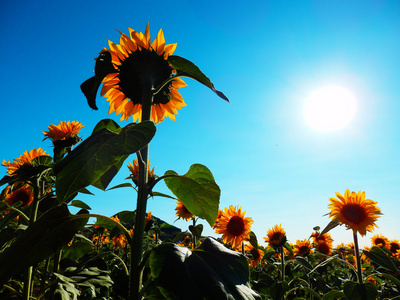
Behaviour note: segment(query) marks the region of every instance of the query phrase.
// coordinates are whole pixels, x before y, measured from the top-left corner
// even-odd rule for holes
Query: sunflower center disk
[[[227,225],[227,230],[230,234],[234,236],[238,236],[242,234],[245,228],[244,222],[242,217],[237,216],[232,216]]]
[[[341,212],[344,218],[351,222],[355,224],[358,224],[365,220],[366,216],[366,213],[364,209],[360,206],[356,204],[348,204],[343,207]]]
[[[142,49],[143,50],[138,50],[132,53],[125,59],[121,63],[119,67],[119,88],[121,92],[135,104],[141,104],[142,94],[142,85],[145,80],[151,80],[152,87],[156,88],[161,85],[164,81],[171,77],[174,69],[169,65],[168,61],[163,58],[163,56],[152,50]],[[154,104],[166,104],[171,100],[169,95],[172,81],[163,87],[161,91],[154,96],[153,100]]]

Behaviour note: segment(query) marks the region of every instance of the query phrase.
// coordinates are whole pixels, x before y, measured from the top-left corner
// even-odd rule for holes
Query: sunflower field
[[[167,117],[174,120],[178,110],[186,105],[178,89],[187,85],[180,77],[189,77],[208,87],[219,97],[229,103],[228,97],[216,89],[208,77],[191,61],[173,54],[177,44],[166,44],[161,29],[152,43],[148,24],[144,34],[129,28],[129,35],[121,33],[119,45],[109,41],[109,48],[102,49],[96,59],[94,76],[82,83],[81,88],[90,108],[96,109],[96,95],[102,84],[100,93],[109,103],[109,113],[121,114],[121,121],[132,118],[134,122],[122,127],[110,119],[99,120],[88,139],[82,140],[78,135],[84,125],[77,121],[63,121],[43,131],[44,139],[52,141],[54,152],[51,156],[41,148],[26,151],[12,161],[2,160],[6,173],[0,182],[3,187],[0,198],[0,299],[9,299],[298,299],[400,299],[400,241],[374,234],[369,248],[359,249],[358,237],[373,231],[382,213],[376,202],[366,198],[366,193],[346,190],[343,195],[338,192],[327,203],[330,218],[324,228],[316,227],[296,241],[289,241],[281,223],[268,229],[263,241],[250,230],[254,220],[239,206],[219,207],[220,189],[211,171],[204,165],[194,163],[184,175],[170,170],[159,176],[150,166],[149,146],[156,133],[156,125]],[[85,203],[75,199],[78,193],[90,193],[87,186],[93,186],[102,190],[130,188],[137,198],[136,207],[111,216],[90,213],[91,208]],[[188,221],[188,227],[183,231],[157,218],[157,212],[147,211],[147,200],[152,197],[164,197],[176,201],[176,217]],[[354,243],[334,245],[329,230],[341,225],[353,234]],[[128,181],[109,188],[111,181],[124,165],[130,170]],[[157,193],[157,184],[163,180],[171,194]],[[210,226],[218,237],[207,237],[202,234],[205,226]],[[136,154],[136,158],[125,163],[131,154]],[[71,207],[80,209],[76,214],[70,212]]]

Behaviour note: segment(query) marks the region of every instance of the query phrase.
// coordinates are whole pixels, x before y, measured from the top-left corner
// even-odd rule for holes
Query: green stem
[[[142,284],[142,270],[140,266],[143,254],[143,244],[145,223],[147,200],[149,194],[147,165],[149,154],[149,145],[147,145],[140,150],[140,154],[138,155],[139,171],[139,178],[137,202],[135,225],[131,246],[130,267],[129,292],[129,299],[134,300],[140,299],[140,292]],[[143,78],[142,85],[142,115],[141,122],[151,120],[151,109],[153,98],[153,88],[151,80],[145,80],[149,78]]]
[[[283,247],[279,247],[281,258],[281,269],[282,281],[284,281],[285,277],[285,265],[284,252]]]
[[[354,248],[357,264],[357,271],[359,284],[363,284],[362,276],[361,261],[359,250],[359,248],[357,234],[355,231],[354,236]]]
[[[33,201],[31,205],[31,208],[29,220],[29,225],[33,224],[36,221],[38,208],[39,206],[39,191],[40,179],[40,175],[36,178],[36,182],[32,183],[34,195],[34,197]],[[24,282],[23,297],[24,300],[29,300],[31,295],[32,285],[32,280],[33,266],[29,266],[26,271],[25,274]]]

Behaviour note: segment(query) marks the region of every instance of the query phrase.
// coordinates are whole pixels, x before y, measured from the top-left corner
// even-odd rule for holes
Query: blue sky
[[[2,70],[0,74],[2,106],[0,117],[2,123],[0,159],[11,160],[19,156],[23,151],[41,147],[52,153],[51,142],[43,140],[42,130],[47,130],[47,126],[66,120],[80,120],[85,126],[80,136],[86,138],[100,119],[111,118],[124,125],[115,114],[107,116],[108,102],[103,98],[97,97],[98,111],[91,111],[78,85],[93,75],[94,59],[102,48],[108,46],[107,40],[119,43],[119,30],[128,34],[128,27],[144,32],[148,21],[153,40],[159,29],[163,29],[167,43],[178,43],[175,53],[193,61],[232,102],[228,104],[199,83],[186,78],[189,86],[179,90],[188,105],[179,112],[176,123],[168,119],[157,126],[157,133],[150,145],[151,164],[159,175],[170,169],[184,175],[192,163],[202,163],[212,171],[221,189],[221,208],[231,205],[240,205],[254,221],[252,228],[262,245],[267,229],[281,223],[291,243],[309,237],[314,225],[324,227],[330,220],[327,216],[329,199],[337,191],[344,193],[345,189],[365,191],[367,198],[377,201],[384,215],[376,223],[380,227],[360,240],[361,245],[369,245],[373,234],[381,233],[390,239],[398,239],[400,200],[399,120],[400,22],[400,4],[396,1],[273,1],[234,2],[230,1],[177,1],[170,3],[163,1],[31,1],[3,1],[0,5]],[[359,101],[356,118],[345,128],[330,132],[320,132],[308,127],[303,110],[304,101],[311,92],[328,85],[341,85],[352,91]],[[95,196],[80,195],[76,198],[87,202],[95,213],[111,215],[121,210],[135,210],[136,195],[125,189],[104,192],[91,188]],[[148,208],[155,215],[171,223],[175,220],[175,202],[158,198],[149,201]],[[351,242],[352,234],[343,227],[331,231],[334,243]],[[124,182],[129,170],[124,166],[110,186]],[[179,221],[174,224],[184,230],[189,224]],[[206,234],[215,235],[203,220]],[[166,192],[165,186],[157,186],[156,190]]]

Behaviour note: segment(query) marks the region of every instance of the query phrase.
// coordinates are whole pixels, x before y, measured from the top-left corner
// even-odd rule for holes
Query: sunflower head
[[[297,256],[306,257],[312,253],[313,253],[312,246],[312,245],[309,240],[305,239],[303,241],[299,240],[297,240],[295,245],[293,247],[293,251],[295,256]]]
[[[391,255],[396,255],[397,251],[400,250],[400,242],[397,240],[392,240],[391,242],[390,240],[389,247],[389,251],[393,254]]]
[[[121,113],[121,120],[127,120],[132,116],[134,121],[141,120],[141,116],[143,103],[144,88],[158,89],[158,91],[153,97],[151,118],[156,124],[164,120],[166,116],[174,120],[178,109],[186,105],[177,89],[187,85],[178,77],[172,78],[177,72],[168,61],[168,57],[175,51],[176,44],[165,44],[164,34],[162,30],[159,31],[155,40],[151,43],[149,25],[148,23],[145,33],[138,33],[129,27],[129,36],[121,32],[120,44],[115,44],[109,40],[109,49],[102,50],[101,55],[105,50],[111,54],[111,61],[113,66],[110,73],[104,77],[101,95],[107,98],[109,102],[109,114],[116,112],[117,115]]]
[[[229,208],[225,208],[217,222],[215,230],[216,234],[222,234],[222,238],[223,242],[227,244],[230,243],[233,249],[236,249],[242,245],[243,241],[248,240],[249,236],[250,228],[253,223],[253,219],[249,217],[245,217],[245,211],[242,212],[242,207],[235,207],[231,205]]]
[[[384,236],[380,234],[375,234],[371,239],[373,247],[374,246],[375,246],[388,249],[389,251],[390,247],[390,244],[389,239]]]
[[[330,241],[318,240],[314,245],[316,252],[323,254],[328,256],[332,254],[333,251],[332,244]]]
[[[329,233],[320,234],[317,230],[316,232],[313,232],[311,236],[313,238],[313,242],[316,243],[321,242],[319,241],[328,242],[332,243],[334,241]]]
[[[81,122],[75,121],[62,121],[57,125],[52,124],[48,126],[49,131],[43,131],[45,136],[44,140],[49,138],[53,143],[55,147],[62,147],[66,148],[74,145],[81,141],[81,138],[78,136],[79,132],[84,126]]]
[[[178,216],[178,219],[182,219],[181,218],[187,221],[188,221],[194,217],[194,216],[186,207],[183,203],[183,202],[178,199],[176,203],[177,205],[175,209],[176,212],[176,216]]]
[[[249,254],[248,261],[250,266],[256,267],[261,261],[264,255],[264,252],[258,247],[257,249],[255,248],[251,245],[245,244],[245,251]]]
[[[131,162],[133,163],[129,162],[128,168],[131,173],[132,174],[125,179],[130,179],[134,182],[137,187],[139,183],[139,164],[136,158]],[[148,184],[150,184],[154,182],[154,181],[157,177],[154,173],[154,166],[151,170],[150,167],[150,161],[149,159],[147,164],[148,180]]]
[[[377,202],[365,198],[365,192],[358,191],[358,193],[352,192],[348,189],[345,192],[344,196],[337,192],[336,193],[337,198],[331,197],[328,207],[331,210],[329,216],[343,224],[349,229],[352,229],[355,235],[358,231],[363,237],[367,231],[373,232],[374,227],[378,227],[375,222],[381,215],[380,209],[376,206]]]
[[[31,161],[35,158],[41,156],[49,156],[44,150],[40,148],[36,149],[35,148],[30,151],[26,151],[12,162],[3,160],[2,165],[3,166],[7,167],[7,172],[9,176],[13,176],[17,175],[17,171],[21,170],[25,170],[29,173],[31,166]]]
[[[281,226],[281,224],[277,225],[276,225],[272,228],[267,230],[267,235],[264,239],[269,245],[275,249],[282,247],[286,242],[287,240],[286,236],[286,232],[284,230]]]
[[[8,193],[5,197],[4,202],[6,202],[9,206],[13,206],[14,205],[18,202],[22,202],[21,207],[25,207],[29,205],[33,202],[34,196],[31,186],[27,185],[23,185],[12,191]]]

